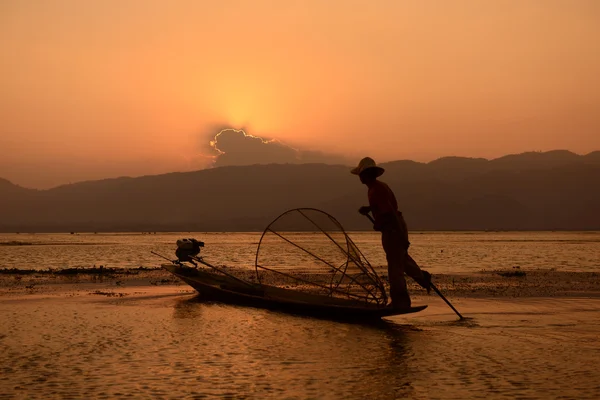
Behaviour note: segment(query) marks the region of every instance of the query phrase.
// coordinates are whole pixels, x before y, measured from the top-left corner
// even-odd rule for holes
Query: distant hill
[[[61,186],[47,190],[25,189],[0,178],[0,232],[28,231],[252,231],[264,229],[269,222],[287,209],[298,207],[315,207],[331,213],[349,230],[370,229],[370,223],[355,210],[366,202],[366,188],[345,166],[318,164],[273,164],[214,168],[193,172],[84,182]],[[565,151],[553,151],[545,153],[526,153],[489,160],[477,158],[445,157],[425,164],[406,160],[381,164],[387,171],[381,179],[393,187],[411,230],[600,230],[600,151],[583,156]]]
[[[4,195],[20,193],[29,193],[34,191],[36,190],[31,189],[27,189],[14,184],[7,180],[2,178],[0,178],[0,195]]]
[[[600,164],[600,151],[596,151],[583,156],[583,160],[588,163],[593,164]]]

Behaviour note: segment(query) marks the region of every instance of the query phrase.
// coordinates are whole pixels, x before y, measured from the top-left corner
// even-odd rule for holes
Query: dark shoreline
[[[579,296],[600,297],[600,273],[594,272],[543,270],[539,269],[526,270],[514,269],[486,270],[473,273],[451,274],[435,274],[432,281],[448,298],[510,298]],[[63,269],[27,270],[12,268],[0,269],[0,296],[8,294],[42,294],[48,291],[56,291],[59,287],[71,291],[95,289],[123,289],[130,287],[172,285],[182,286],[191,289],[186,284],[160,267],[114,268],[90,267],[92,268],[71,268]],[[427,296],[426,292],[410,279],[406,279],[412,296]],[[433,292],[429,296],[436,296]]]
[[[120,275],[135,275],[145,271],[154,271],[161,270],[161,267],[144,267],[142,266],[134,268],[124,268],[104,267],[102,266],[98,267],[94,266],[89,268],[79,267],[59,269],[54,269],[50,268],[41,270],[11,268],[4,268],[0,269],[0,274],[9,275],[30,275],[34,274],[41,275]]]

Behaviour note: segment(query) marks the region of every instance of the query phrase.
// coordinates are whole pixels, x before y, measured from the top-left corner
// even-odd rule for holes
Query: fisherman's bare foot
[[[397,295],[388,306],[388,307],[396,309],[410,308],[411,306],[411,300],[409,295],[408,292],[404,292]]]

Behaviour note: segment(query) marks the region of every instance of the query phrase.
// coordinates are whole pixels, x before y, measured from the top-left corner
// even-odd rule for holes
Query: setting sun
[[[303,150],[331,153],[357,159],[368,153],[380,160],[410,159],[424,162],[450,155],[488,158],[525,151],[563,149],[585,154],[600,147],[599,84],[596,74],[600,67],[598,8],[594,1],[542,2],[536,0],[489,5],[478,2],[444,3],[434,7],[422,2],[391,2],[349,3],[341,1],[300,3],[238,2],[233,5],[206,2],[142,3],[126,1],[127,7],[111,2],[84,2],[65,0],[34,5],[15,1],[3,2],[0,8],[0,49],[6,56],[0,68],[0,176],[31,187],[50,187],[63,182],[107,176],[186,170],[206,164],[180,163],[180,159],[201,159],[209,142],[220,129],[232,127],[263,138],[275,138]],[[34,165],[38,174],[25,173]],[[183,143],[187,154],[179,154]],[[101,160],[110,160],[110,169]],[[66,159],[71,164],[59,168]]]

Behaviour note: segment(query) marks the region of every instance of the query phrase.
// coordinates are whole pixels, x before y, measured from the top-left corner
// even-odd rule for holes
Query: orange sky
[[[600,6],[599,0],[413,1],[275,1],[51,0],[1,0],[0,9],[0,176],[23,186],[43,188],[86,179],[197,169],[207,165],[206,150],[209,140],[223,127],[245,128],[249,134],[278,139],[296,148],[345,155],[354,161],[367,154],[379,161],[407,158],[422,161],[453,155],[493,158],[504,154],[538,150],[567,149],[581,154],[600,149]]]

